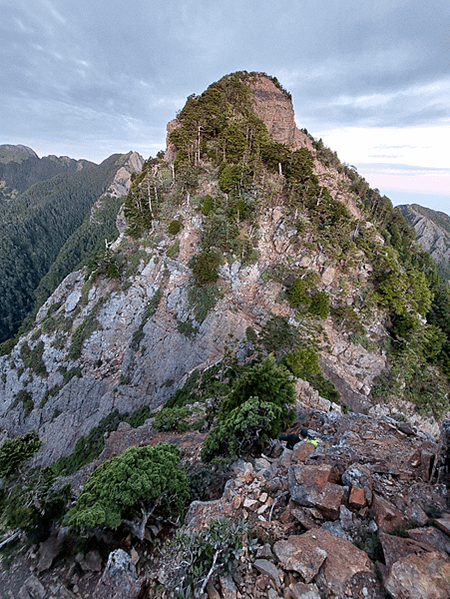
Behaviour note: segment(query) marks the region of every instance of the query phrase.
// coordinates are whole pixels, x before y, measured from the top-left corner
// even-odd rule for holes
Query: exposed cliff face
[[[136,152],[130,152],[127,157],[124,166],[120,167],[115,175],[110,187],[108,188],[107,193],[113,197],[121,197],[126,196],[130,189],[131,183],[131,174],[140,172],[144,163],[144,160],[142,156]]]
[[[450,217],[444,213],[435,211],[415,205],[402,205],[400,208],[404,217],[411,226],[415,229],[418,242],[428,252],[439,267],[444,277],[450,282]]]
[[[257,74],[249,82],[249,86],[254,93],[254,100],[256,113],[266,125],[268,131],[275,141],[292,146],[295,149],[305,147],[312,151],[313,148],[311,139],[303,132],[298,129],[295,122],[295,117],[292,102],[288,94],[275,85],[271,79],[263,75]]]
[[[123,291],[115,281],[100,280],[91,287],[83,301],[84,274],[80,271],[67,277],[38,313],[34,330],[16,346],[10,357],[1,358],[5,381],[0,383],[0,395],[3,407],[2,428],[12,437],[35,427],[44,444],[41,453],[43,464],[49,464],[62,454],[72,451],[77,439],[85,435],[115,408],[124,413],[145,405],[153,409],[165,402],[195,367],[201,370],[221,359],[230,335],[243,340],[248,326],[258,330],[272,316],[292,317],[293,312],[287,301],[276,301],[283,287],[275,281],[263,281],[263,274],[270,264],[289,258],[292,267],[304,265],[322,277],[324,290],[338,290],[340,272],[326,267],[326,256],[319,254],[312,256],[299,254],[294,247],[295,234],[279,209],[268,211],[260,223],[258,250],[262,258],[254,264],[244,267],[239,261],[220,267],[223,295],[191,337],[179,332],[179,323],[187,322],[192,315],[188,293],[191,276],[189,260],[197,251],[202,218],[187,205],[181,213],[185,226],[179,235],[179,255],[177,261],[164,255],[171,243],[170,235],[163,234],[156,249],[146,248],[131,286]],[[386,366],[381,352],[369,353],[360,346],[354,346],[332,328],[331,322],[327,327],[334,350],[322,358],[339,383],[353,390],[355,407],[368,409],[366,395],[374,379]],[[62,347],[55,348],[60,332],[42,333],[38,341],[44,343],[42,358],[50,376],[42,378],[26,367],[21,375],[21,346],[27,342],[33,348],[39,343],[32,339],[36,330],[44,325],[48,312],[60,305],[51,316],[71,327]],[[82,355],[78,360],[68,360],[71,335],[84,321],[103,297],[104,302],[98,311],[96,328],[83,344]],[[133,336],[139,328],[147,305],[154,300],[159,288],[161,296],[154,313],[141,328],[144,336],[138,348],[133,343]],[[35,407],[26,417],[21,403],[12,408],[13,398],[23,389],[32,394]],[[74,368],[80,368],[81,379],[74,375],[66,384],[60,368],[69,372]],[[355,270],[355,276],[366,277],[364,267]],[[59,387],[61,391],[46,398],[48,391]],[[10,368],[14,362],[18,369]]]

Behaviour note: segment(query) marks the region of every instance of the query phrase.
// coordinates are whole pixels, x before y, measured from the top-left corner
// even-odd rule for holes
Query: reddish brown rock
[[[319,591],[316,585],[312,584],[294,583],[289,585],[286,596],[286,599],[320,599]]]
[[[304,462],[307,457],[312,454],[315,450],[315,446],[310,443],[303,442],[296,446],[292,453],[292,457],[291,458],[292,462]]]
[[[352,487],[349,498],[349,505],[355,509],[359,509],[363,508],[366,504],[366,498],[365,493],[363,489],[359,487]]]
[[[296,127],[292,101],[288,94],[275,85],[271,79],[261,74],[255,74],[248,84],[254,92],[255,109],[257,114],[264,122],[268,131],[277,142],[291,145],[295,148],[306,147],[313,151],[312,143],[308,136]]]
[[[331,520],[337,520],[340,516],[340,506],[345,501],[345,497],[347,490],[346,488],[332,483],[327,483],[324,488],[315,504],[325,518]]]
[[[421,464],[419,469],[421,478],[425,481],[429,480],[432,468],[432,465],[435,458],[435,455],[429,451],[423,450],[421,453]]]
[[[395,536],[380,532],[380,539],[387,568],[390,569],[395,562],[402,558],[413,554],[418,555],[422,555],[428,551],[429,552],[431,548],[419,543],[412,539]]]
[[[292,508],[291,513],[300,523],[306,530],[314,529],[319,527],[305,512],[302,508]]]
[[[428,522],[428,517],[422,508],[418,505],[412,504],[414,505],[410,505],[405,509],[404,514],[408,521],[417,523],[418,525],[423,526]]]
[[[408,535],[417,542],[429,545],[433,549],[441,552],[450,554],[450,539],[447,535],[433,527],[428,527],[424,528],[419,528],[408,530]]]
[[[414,554],[402,558],[393,564],[390,574],[385,584],[386,589],[394,599],[448,599],[450,586],[450,560],[439,553],[427,553],[421,556]]]
[[[317,507],[325,517],[336,520],[339,516],[339,508],[344,498],[347,489],[328,481],[334,476],[333,466],[325,464],[314,466],[299,464],[301,465],[289,467],[289,488],[292,500],[304,507]]]
[[[449,536],[450,536],[450,516],[446,516],[448,517],[440,518],[435,520],[436,524],[443,532]]]
[[[333,593],[339,594],[347,582],[357,573],[372,573],[372,565],[366,553],[358,549],[350,542],[339,538],[327,531],[321,529],[309,531],[303,535],[289,537],[287,541],[280,541],[274,544],[274,553],[286,569],[291,569],[300,573],[306,582],[310,582],[320,573],[320,577],[324,585]],[[320,556],[324,556],[322,562]]]
[[[286,541],[282,540],[275,543],[273,549],[276,556],[285,570],[292,570],[300,574],[306,583],[310,583],[315,577],[327,557],[327,553],[323,548],[318,545],[316,536],[311,536],[310,532],[303,535],[292,535]],[[317,530],[317,535],[321,532]]]
[[[355,463],[348,467],[342,475],[342,482],[351,488],[356,487],[363,489],[368,504],[372,504],[372,496],[373,484],[370,470],[368,466],[359,463]]]
[[[405,522],[403,515],[394,505],[384,498],[378,495],[374,494],[373,503],[373,509],[375,520],[380,530],[386,533],[391,533]]]

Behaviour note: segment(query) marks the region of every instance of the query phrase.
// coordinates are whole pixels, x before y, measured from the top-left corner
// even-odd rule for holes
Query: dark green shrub
[[[220,418],[206,439],[201,453],[202,459],[206,462],[211,461],[214,457],[227,455],[234,459],[242,455],[246,455],[255,451],[261,452],[268,438],[277,438],[283,429],[290,427],[295,417],[293,412],[287,417],[286,411],[283,407],[272,402],[265,402],[256,397],[251,397]]]
[[[363,334],[365,333],[365,329],[361,322],[360,318],[352,307],[346,303],[342,303],[330,310],[333,317],[334,323],[337,328],[348,333],[356,333]]]
[[[197,255],[193,261],[192,269],[195,280],[198,285],[205,285],[216,282],[218,278],[218,274],[217,270],[220,264],[220,257],[218,253],[213,251],[203,251]]]
[[[34,429],[23,436],[5,440],[0,447],[0,478],[8,477],[16,473],[22,463],[34,455],[40,448],[42,443]]]
[[[130,416],[124,419],[134,428],[136,428],[143,425],[147,419],[151,418],[151,412],[149,406],[143,406],[137,410]]]
[[[193,307],[195,319],[200,325],[203,322],[210,311],[215,305],[220,295],[219,291],[216,285],[208,285],[203,287],[193,286],[189,287],[188,292],[188,298],[190,307]]]
[[[295,417],[295,412],[289,407],[294,403],[296,398],[293,382],[287,370],[282,366],[277,365],[273,356],[268,356],[264,361],[246,370],[237,380],[231,394],[222,400],[218,419],[205,442],[202,452],[202,460],[211,461],[215,456],[229,455],[233,457],[254,451],[260,451],[268,438],[275,438],[292,423]]]
[[[86,530],[100,525],[115,529],[123,523],[131,527],[132,532],[142,540],[144,537],[146,525],[149,519],[175,517],[182,512],[188,499],[187,478],[179,465],[180,451],[177,446],[166,443],[159,443],[155,446],[131,447],[124,451],[121,455],[108,460],[96,468],[85,484],[75,506],[69,510],[66,520],[71,527],[77,530]],[[139,511],[141,516],[137,518]]]
[[[229,464],[225,462],[221,462],[213,464],[206,464],[202,462],[197,462],[192,464],[188,462],[184,467],[189,483],[190,501],[209,501],[218,499],[222,496],[226,482],[228,481],[232,474]]]
[[[186,407],[176,407],[172,408],[164,408],[154,416],[153,427],[160,431],[170,431],[183,432],[188,430],[189,426],[186,420],[190,414],[190,410]]]
[[[315,317],[324,318],[328,318],[330,311],[330,302],[329,295],[325,291],[321,291],[312,296],[311,301],[309,308],[309,313]]]
[[[180,248],[179,243],[175,243],[169,247],[166,252],[166,256],[172,259],[175,259],[179,253]]]
[[[314,375],[308,375],[307,379],[313,388],[317,390],[320,396],[331,401],[336,402],[340,402],[340,394],[332,381],[324,377],[322,373]]]
[[[272,353],[279,359],[287,352],[298,345],[298,334],[296,328],[290,325],[286,317],[277,315],[268,320],[267,322],[261,330],[260,339],[263,346],[267,352]]]
[[[211,212],[213,208],[213,198],[208,193],[204,198],[201,211],[204,216],[208,216]]]
[[[180,231],[182,227],[181,222],[178,220],[172,220],[169,225],[168,230],[169,234],[172,235],[177,235]]]
[[[24,363],[25,368],[29,368],[35,372],[38,375],[42,377],[48,377],[48,373],[46,369],[45,364],[42,357],[44,349],[44,343],[41,339],[31,350],[27,342],[24,342],[21,346],[20,355]]]
[[[97,315],[98,315],[102,306],[106,303],[107,299],[106,297],[102,297],[93,306],[90,313],[85,317],[83,321],[76,329],[72,335],[71,342],[68,353],[68,357],[73,360],[77,359],[81,356],[81,352],[84,341],[96,330],[101,327],[97,319]]]
[[[185,321],[178,321],[177,324],[177,329],[180,333],[189,338],[194,336],[198,331],[198,327],[189,319]]]
[[[317,351],[311,347],[305,347],[286,354],[283,358],[281,362],[284,365],[292,372],[295,377],[307,380],[309,376],[320,374],[321,372],[318,358],[319,358]]]
[[[300,278],[296,278],[291,286],[288,290],[287,295],[289,303],[293,306],[298,308],[301,307],[308,307],[311,302],[311,298],[308,292],[309,286],[307,280]]]
[[[240,169],[238,165],[227,164],[221,171],[219,178],[218,185],[221,190],[225,193],[229,193],[237,189],[239,185],[240,177]]]

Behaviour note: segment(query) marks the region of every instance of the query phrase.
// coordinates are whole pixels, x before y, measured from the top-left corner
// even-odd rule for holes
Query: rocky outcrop
[[[144,163],[143,157],[138,152],[130,152],[127,156],[124,165],[118,169],[110,186],[106,192],[113,197],[122,197],[127,195],[131,185],[131,174],[140,172]]]
[[[290,450],[277,440],[268,445],[265,454],[248,461],[240,460],[233,464],[231,476],[220,499],[192,502],[180,532],[193,536],[218,518],[227,517],[231,522],[246,521],[246,539],[259,538],[257,547],[242,553],[232,575],[221,572],[211,578],[205,590],[207,599],[264,599],[318,599],[326,594],[338,599],[363,596],[372,599],[383,599],[387,593],[394,598],[446,599],[450,582],[450,513],[446,512],[447,486],[438,481],[439,472],[430,470],[429,455],[438,456],[440,445],[412,426],[405,434],[405,423],[390,418],[351,413],[346,415],[333,409],[325,412],[297,403],[298,418],[290,431],[294,433],[305,427],[320,440],[317,446],[301,441]],[[61,562],[59,556],[64,550],[60,535],[42,543],[37,553],[28,558],[28,566],[35,574],[24,577],[19,561],[17,575],[23,577],[19,587],[23,597],[46,596],[53,589],[53,596],[63,598],[117,597],[161,597],[167,595],[173,584],[179,583],[178,562],[166,552],[170,546],[160,547],[158,554],[152,554],[148,546],[134,547],[126,540],[126,550],[116,550],[103,560],[94,548],[76,555],[72,561]],[[179,445],[184,462],[197,461],[204,434],[196,433],[157,433],[148,422],[137,430],[125,425],[107,438],[105,450],[97,464],[119,453],[129,446],[167,441]],[[0,586],[7,575],[12,589],[18,582],[15,573],[0,570]]]
[[[0,404],[3,415],[0,420],[4,435],[15,436],[35,428],[44,444],[39,454],[40,465],[47,465],[59,457],[72,452],[76,442],[114,410],[131,412],[146,404],[153,411],[168,399],[194,369],[203,369],[220,360],[231,335],[236,339],[245,340],[247,327],[252,327],[257,331],[273,316],[285,316],[295,326],[294,311],[286,300],[279,300],[282,284],[263,276],[268,266],[289,259],[291,269],[306,267],[317,273],[325,290],[333,293],[339,289],[339,269],[327,267],[325,255],[297,249],[295,232],[280,207],[269,210],[260,219],[258,250],[260,258],[246,267],[238,260],[220,267],[222,295],[201,324],[194,324],[192,304],[188,291],[193,275],[188,262],[197,251],[203,218],[188,204],[179,209],[184,225],[177,238],[178,252],[176,259],[166,254],[174,239],[155,224],[159,241],[155,247],[141,248],[139,267],[126,287],[115,280],[100,278],[86,286],[83,271],[70,274],[37,313],[35,329],[19,342],[10,355],[0,357]],[[323,352],[322,362],[327,375],[349,395],[345,403],[352,405],[350,389],[361,404],[366,404],[372,381],[385,366],[385,357],[379,352],[369,352],[362,347],[352,345],[346,337],[333,329],[330,321],[325,323],[325,331],[333,346],[332,352]],[[31,349],[42,343],[42,358],[49,376],[40,376],[24,364],[20,353],[25,342]],[[68,356],[75,331],[92,321],[92,329],[82,343],[79,358],[71,360]],[[20,392],[30,393],[34,405],[26,414],[22,402],[13,402]],[[180,323],[193,323],[192,333],[180,333]],[[358,265],[358,275],[361,281],[369,274]],[[50,322],[60,323],[54,329],[46,331]],[[60,327],[65,329],[65,337],[61,336]]]
[[[255,111],[259,118],[263,121],[274,140],[280,143],[289,145],[295,149],[303,147],[313,150],[312,140],[303,132],[299,130],[296,125],[292,101],[289,94],[276,85],[272,79],[262,74],[251,74],[248,83],[254,94]]]
[[[444,598],[450,582],[449,531],[438,530],[439,520],[433,526],[421,527],[418,521],[429,521],[421,507],[446,510],[446,487],[430,477],[426,452],[436,455],[438,445],[414,428],[408,436],[401,431],[401,424],[387,417],[379,418],[355,414],[343,415],[336,412],[309,411],[299,405],[299,417],[293,429],[298,431],[301,426],[313,427],[320,442],[317,447],[301,441],[290,451],[275,443],[268,454],[251,462],[238,461],[234,466],[235,476],[226,483],[224,495],[219,500],[192,503],[182,531],[192,535],[213,520],[223,517],[245,520],[250,531],[267,541],[253,555],[242,557],[233,583],[235,595],[243,598],[266,597],[315,598],[330,592],[335,599],[360,596],[381,599],[387,590],[392,597]],[[209,599],[224,599],[230,597],[218,578],[208,588]],[[160,583],[170,579],[169,560],[163,573],[160,569]]]
[[[435,211],[415,205],[403,205],[399,207],[408,223],[416,230],[416,236],[418,241],[425,251],[429,252],[433,259],[440,268],[441,272],[446,279],[450,281],[450,217],[444,213]]]

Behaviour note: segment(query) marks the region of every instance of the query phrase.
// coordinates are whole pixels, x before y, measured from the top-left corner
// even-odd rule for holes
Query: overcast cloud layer
[[[200,93],[223,75],[237,70],[262,71],[274,76],[292,93],[297,124],[338,152],[340,159],[356,166],[373,187],[377,187],[396,203],[418,203],[450,213],[450,163],[448,145],[450,134],[450,3],[446,0],[297,0],[128,0],[0,0],[0,143],[20,143],[31,146],[40,155],[53,154],[87,158],[99,162],[112,153],[136,150],[146,157],[165,147],[165,126],[183,106],[187,95]]]

